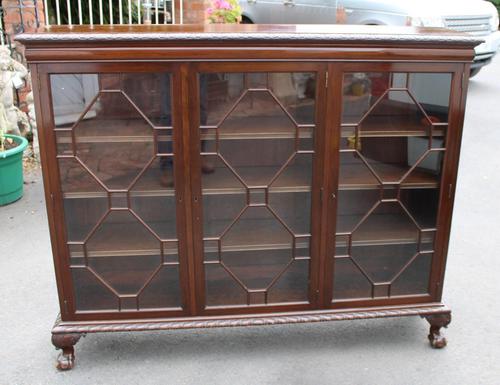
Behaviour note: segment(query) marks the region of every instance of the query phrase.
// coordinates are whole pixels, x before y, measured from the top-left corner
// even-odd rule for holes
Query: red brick
[[[19,0],[1,0],[4,11],[4,15],[3,19],[5,31],[13,42],[16,34],[22,32],[24,26],[24,32],[32,32],[36,27],[35,9],[30,6],[34,5],[32,0],[22,0],[23,4],[28,7],[23,9],[22,24],[19,9]],[[209,7],[211,2],[210,0],[183,0],[184,23],[189,24],[204,23],[205,19],[205,9]],[[26,105],[25,98],[27,94],[31,89],[29,85],[18,91],[21,109],[26,110]],[[37,1],[38,18],[41,26],[45,21],[45,13],[43,7],[43,1]],[[24,47],[16,42],[17,57],[24,58]],[[180,0],[175,0],[176,8],[176,23],[180,22],[179,14],[180,6]]]

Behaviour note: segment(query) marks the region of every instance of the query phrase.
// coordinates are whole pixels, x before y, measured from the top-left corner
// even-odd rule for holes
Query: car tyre
[[[482,67],[478,67],[476,68],[472,68],[470,71],[470,78],[471,78],[477,75],[480,71]]]

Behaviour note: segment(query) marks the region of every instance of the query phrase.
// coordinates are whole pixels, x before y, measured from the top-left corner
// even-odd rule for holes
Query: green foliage
[[[488,0],[495,5],[499,12],[500,15],[500,0]]]
[[[61,24],[69,24],[67,1],[59,0],[59,9]],[[57,11],[56,0],[48,0],[48,7],[50,24],[57,24]],[[86,0],[81,0],[82,14],[82,24],[90,24],[90,17],[89,2]],[[110,15],[110,2],[107,0],[102,0],[102,4],[103,24],[110,24],[111,20]],[[118,24],[120,19],[119,8],[119,0],[111,0],[111,12],[114,24]],[[93,24],[100,24],[100,8],[98,0],[92,0],[92,6]],[[73,2],[70,6],[70,12],[72,24],[79,24],[79,15],[78,6]],[[128,0],[122,0],[122,15],[124,24],[129,22],[129,15]],[[131,0],[131,9],[132,23],[138,23],[137,4],[135,0]]]

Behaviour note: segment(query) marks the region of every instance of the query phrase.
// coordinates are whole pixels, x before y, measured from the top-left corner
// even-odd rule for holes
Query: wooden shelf
[[[339,190],[347,190],[374,189],[380,186],[379,182],[365,164],[341,164],[341,168],[339,184]],[[423,170],[416,167],[400,186],[405,189],[415,188],[438,188],[440,181],[439,176],[434,173]],[[384,181],[388,180],[392,181],[400,179],[411,166],[404,167],[378,162],[372,162],[373,166],[377,173]]]
[[[260,219],[240,219],[237,223],[222,239],[222,252],[230,252],[268,250],[292,250],[293,236],[276,220]],[[100,257],[138,255],[159,255],[160,243],[151,238],[146,240],[139,234],[132,232],[125,224],[108,224],[97,232],[91,239],[91,248],[87,255],[91,257]],[[417,243],[417,228],[406,218],[400,215],[388,214],[378,214],[372,216],[371,220],[365,223],[360,230],[356,231],[353,246],[367,246]],[[338,217],[337,233],[350,231],[361,218],[361,216],[345,216]],[[220,234],[230,222],[226,221],[210,221],[205,224],[212,229],[217,229],[211,233]],[[165,255],[171,255],[178,253],[175,243],[164,243]],[[296,248],[300,249],[309,248],[308,237],[304,238],[298,237]],[[215,241],[210,241],[204,252],[217,252],[217,247]],[[292,223],[286,222],[292,229],[308,227],[298,222]],[[152,228],[165,227],[165,223],[148,223]],[[432,242],[432,234],[424,233],[424,242]],[[76,256],[83,256],[83,254],[72,253]],[[126,238],[126,246],[122,243]]]
[[[76,143],[104,143],[153,142],[153,129],[145,120],[137,119],[110,120],[103,126],[104,121],[88,119],[81,122],[75,127]],[[232,118],[224,123],[219,130],[219,139],[224,140],[255,139],[294,139],[296,135],[296,126],[285,117],[277,115],[247,118],[243,117]],[[299,138],[313,138],[314,125],[305,125],[299,129]],[[201,129],[200,140],[215,140],[215,132],[211,129]],[[71,136],[61,136],[57,139],[57,143],[71,143]],[[159,141],[171,141],[173,136],[163,133],[159,137]]]
[[[148,233],[147,241],[142,234],[131,230],[127,224],[119,223],[108,223],[104,226],[101,226],[93,235],[87,245],[88,257],[95,257],[129,256],[150,255],[160,255],[160,241],[156,240],[153,235]],[[146,222],[152,229],[159,228],[165,229],[168,226],[168,233],[175,234],[174,222]],[[164,242],[164,255],[174,255],[178,254],[178,249],[175,242]],[[83,257],[83,252],[73,252],[72,255],[76,257]]]
[[[276,220],[247,220],[238,221],[238,232],[232,231],[230,238],[222,241],[222,251],[239,251],[285,249],[291,248],[292,238]],[[417,227],[411,223],[409,218],[401,215],[393,214],[374,214],[370,222],[365,222],[361,229],[356,232],[355,240],[352,246],[383,245],[417,243]],[[337,232],[344,232],[353,228],[362,217],[358,215],[345,215],[338,218]],[[213,220],[212,226],[221,232],[227,222],[219,224]],[[286,223],[293,229],[306,227],[301,223],[297,221],[293,223]],[[432,234],[423,232],[423,242],[432,242]],[[306,242],[298,238],[297,248],[308,247]],[[206,248],[206,252],[216,251],[216,246]],[[424,220],[424,225],[428,227]]]
[[[388,137],[401,136],[405,137],[412,136],[428,136],[430,132],[431,126],[419,109],[411,102],[409,103],[395,100],[383,99],[359,125],[361,137]],[[349,95],[343,95],[344,106],[355,106],[357,101],[367,104],[359,109],[350,114],[344,114],[342,126],[342,137],[348,137],[353,135],[354,128],[370,106],[366,95],[361,97]],[[442,136],[446,133],[442,126],[447,124],[441,122],[441,129],[438,125],[433,127],[433,136]],[[438,116],[432,116],[439,120],[439,113]]]
[[[270,186],[270,193],[308,192],[311,191],[311,179],[312,171],[311,166],[301,165],[293,165],[285,169],[278,179]],[[246,194],[246,189],[228,168],[227,167],[216,168],[214,172],[209,174],[203,174],[203,186],[202,191],[203,195],[229,194]],[[135,197],[162,196],[175,196],[175,188],[167,188],[161,185],[160,180],[161,170],[150,170],[141,177],[138,183],[132,189],[130,193],[131,198]],[[276,167],[242,167],[238,169],[244,177],[246,183],[250,186],[260,186],[263,175],[267,176],[266,183],[270,181],[277,169]],[[62,194],[65,199],[92,198],[107,198],[107,193],[103,191],[96,191],[92,192],[71,192]],[[77,189],[76,185],[72,190]]]
[[[77,143],[106,143],[153,142],[153,129],[145,120],[137,119],[110,120],[104,128],[102,120],[98,121],[90,119],[79,123],[75,129]],[[255,117],[233,117],[223,123],[219,129],[219,140],[289,139],[294,139],[297,133],[295,125],[288,119],[280,115],[270,115]],[[386,116],[373,117],[361,124],[360,137],[428,137],[430,128],[422,125],[419,121],[391,116],[389,124]],[[315,128],[313,124],[303,125],[299,130],[299,139],[312,139]],[[200,140],[215,140],[215,129],[201,129]],[[354,128],[352,123],[347,123],[342,126],[341,137],[350,137],[354,135]],[[433,129],[433,136],[442,137],[445,133],[444,129],[437,127]],[[61,136],[56,141],[62,144],[71,142],[71,136]],[[173,136],[163,133],[159,137],[159,141],[171,141]]]
[[[77,143],[108,143],[153,142],[154,130],[144,119],[128,118],[126,119],[117,119],[103,120],[89,119],[81,121],[74,129],[75,135],[75,139]],[[71,143],[71,136],[61,136],[57,138],[57,143]],[[169,141],[173,138],[169,135],[165,135],[165,130],[159,137],[159,141]]]
[[[277,220],[247,219],[240,219],[237,223],[226,235],[222,240],[222,252],[244,251],[265,250],[284,250],[288,249],[291,251],[292,247],[293,237]],[[229,223],[226,221],[210,221],[205,225],[220,230],[216,233],[221,233]],[[308,248],[308,241],[304,238],[298,238],[296,248]],[[205,248],[205,252],[216,252],[217,248],[214,244]],[[284,219],[287,224],[293,229],[298,227]]]
[[[237,233],[235,227],[222,241],[222,252],[239,251],[266,250],[291,250],[293,238],[280,223],[274,220],[255,220],[243,219],[238,222]],[[126,224],[108,224],[100,229],[90,238],[90,248],[88,245],[88,257],[95,257],[151,255],[159,255],[160,242],[149,236],[145,240],[142,235],[132,231]],[[173,255],[179,253],[174,242],[164,243],[164,255]],[[213,221],[209,225],[219,228],[221,233],[228,222]],[[296,248],[308,248],[308,242],[303,238],[299,238]],[[148,223],[153,229],[161,227],[165,228],[166,223],[157,222],[153,223]],[[205,252],[216,252],[217,248],[214,244],[206,248]],[[76,257],[83,257],[83,252],[73,252],[72,255]],[[173,229],[169,229],[168,233],[173,233]],[[173,223],[168,224],[171,228]]]
[[[311,166],[303,165],[288,166],[281,175],[269,188],[271,193],[311,192],[311,177],[312,171]],[[228,168],[222,167],[209,174],[203,174],[203,182],[202,195],[233,194],[246,194],[246,189]],[[342,171],[339,183],[339,190],[377,189],[380,184],[366,166],[358,164],[342,165]],[[160,170],[151,170],[143,175],[136,186],[130,192],[131,198],[136,197],[175,196],[175,189],[162,186],[160,182]],[[417,168],[410,175],[400,187],[404,189],[421,188],[437,188],[439,184],[439,175]],[[246,183],[250,186],[261,186],[263,179],[267,183],[276,171],[276,167],[243,167],[238,168]],[[403,175],[406,168],[380,163],[376,163],[376,170],[384,180],[395,180],[399,176]],[[103,191],[73,192],[63,194],[64,199],[76,199],[107,198],[107,193]]]
[[[362,226],[356,231],[352,244],[354,246],[370,246],[381,245],[404,244],[418,243],[418,229],[407,216],[395,214],[372,214],[369,220],[364,222]],[[351,231],[358,222],[362,219],[362,215],[338,215],[336,233],[346,233]],[[432,241],[432,235],[424,231],[422,242],[428,242]],[[346,246],[345,242],[337,245],[340,246]]]
[[[270,193],[297,192],[307,192],[311,191],[311,183],[312,167],[309,165],[291,165],[284,170],[273,184],[269,187]],[[203,186],[202,191],[203,195],[220,194],[242,194],[246,193],[246,189],[228,168],[225,167],[221,168],[216,168],[215,173],[203,175]],[[277,171],[277,167],[240,167],[236,170],[241,175],[248,186],[261,186],[269,183]]]
[[[232,117],[224,122],[219,129],[219,140],[266,139],[294,139],[296,136],[296,126],[292,121],[282,115],[266,115],[268,116],[236,117]],[[299,129],[299,137],[307,139],[313,137],[314,125],[306,125]],[[215,140],[215,131],[212,129],[201,129],[201,140]]]
[[[171,197],[175,196],[175,188],[162,185],[161,180],[162,171],[158,168],[150,167],[139,179],[130,191],[130,197],[157,197],[166,196]],[[71,177],[71,180],[62,181],[66,189],[72,191],[63,193],[63,199],[78,199],[101,198],[107,198],[108,194],[103,190],[96,191],[97,182],[90,189],[86,178]],[[113,178],[116,184],[119,180],[128,181],[123,183],[124,186],[136,177],[138,173],[137,171],[132,175],[120,172],[119,176]],[[82,169],[82,173],[84,176],[86,172]],[[84,191],[91,189],[95,191]],[[169,173],[173,172],[169,168]],[[83,183],[81,186],[79,183]]]
[[[419,127],[412,129],[411,125],[405,130],[388,129],[382,124],[369,127],[365,124],[360,132],[360,138],[367,137],[429,137],[429,130],[423,130]],[[342,127],[341,132],[341,137],[346,138],[354,136],[354,127]],[[445,130],[436,127],[433,131],[433,137],[443,137],[445,134]],[[408,127],[402,124],[401,127]]]

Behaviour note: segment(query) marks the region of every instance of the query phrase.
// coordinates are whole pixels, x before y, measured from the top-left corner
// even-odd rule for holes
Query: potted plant
[[[239,0],[213,0],[210,7],[206,11],[206,19],[208,23],[220,24],[233,23],[240,23],[242,19],[242,10],[239,4]]]
[[[6,126],[5,111],[1,102],[0,105],[0,206],[11,203],[21,198],[23,194],[23,153],[29,142],[22,136],[6,134]]]
[[[25,138],[21,136],[20,125],[25,128],[29,127],[29,122],[26,114],[17,107],[14,102],[14,89],[20,89],[24,83],[24,79],[28,76],[28,72],[27,68],[12,57],[10,49],[5,45],[0,48],[0,206],[16,201],[23,195],[23,151],[27,148],[28,142]]]

